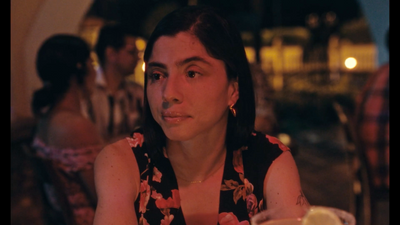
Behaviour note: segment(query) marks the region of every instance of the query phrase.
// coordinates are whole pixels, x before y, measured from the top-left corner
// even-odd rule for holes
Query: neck
[[[57,112],[64,111],[68,111],[74,113],[81,114],[81,97],[82,93],[80,91],[79,87],[75,84],[71,84],[71,86],[65,94],[63,98],[58,102],[54,108],[54,112],[59,111]]]
[[[106,65],[103,70],[105,82],[106,80],[107,87],[111,94],[112,94],[116,91],[117,91],[120,85],[123,81],[125,78],[125,76],[118,71],[114,66],[110,65]]]
[[[217,172],[225,163],[226,150],[225,141],[225,135],[214,135],[211,139],[203,140],[205,139],[183,142],[167,141],[167,145],[165,149],[165,154],[169,159],[176,175],[177,179],[185,181],[187,183],[201,183]]]

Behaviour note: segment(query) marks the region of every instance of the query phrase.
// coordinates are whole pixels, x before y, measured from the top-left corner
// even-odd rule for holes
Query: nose
[[[183,98],[182,87],[181,82],[178,76],[170,75],[169,75],[165,81],[164,84],[162,96],[163,100],[164,103],[173,104],[178,104],[182,102]]]

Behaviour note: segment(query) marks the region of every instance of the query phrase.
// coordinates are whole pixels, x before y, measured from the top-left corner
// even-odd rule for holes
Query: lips
[[[177,123],[187,119],[191,117],[190,116],[184,113],[172,111],[162,111],[162,113],[161,114],[164,121],[172,123]]]

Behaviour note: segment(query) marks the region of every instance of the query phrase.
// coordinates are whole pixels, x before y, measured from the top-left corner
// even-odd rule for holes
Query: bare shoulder
[[[98,192],[99,196],[101,196],[103,190],[108,190],[104,193],[106,193],[110,190],[107,189],[115,187],[119,189],[119,191],[123,191],[127,194],[133,195],[137,195],[139,188],[140,182],[139,171],[135,156],[127,140],[122,138],[121,140],[105,146],[100,152],[96,158],[94,168],[95,172],[95,176],[96,188]]]
[[[307,207],[309,204],[302,190],[301,185],[300,179],[297,166],[295,161],[290,151],[284,151],[271,165],[268,171],[264,181],[264,198],[268,199],[266,203],[268,208],[273,208],[286,209],[280,211],[286,216],[302,216],[304,212],[303,207]]]
[[[95,184],[98,200],[95,217],[94,224],[98,225],[109,224],[136,224],[137,219],[133,202],[136,200],[139,194],[140,182],[140,175],[135,156],[131,148],[126,139],[122,139],[103,148],[95,160],[94,171]]]
[[[273,163],[271,166],[273,165],[276,167],[284,167],[287,169],[295,169],[297,173],[297,168],[296,163],[292,154],[291,155],[291,151],[283,151],[281,155],[277,157],[277,158]]]
[[[51,121],[49,125],[48,132],[49,138],[52,142],[51,144],[61,147],[79,148],[94,145],[98,145],[103,143],[102,139],[95,126],[91,121],[87,119],[80,115],[69,113],[57,113]]]
[[[265,180],[267,189],[276,189],[274,188],[280,185],[285,186],[288,184],[285,182],[293,182],[294,187],[295,186],[300,184],[300,179],[297,166],[295,161],[290,151],[285,151],[274,160],[267,172]],[[274,180],[273,183],[269,181]]]
[[[120,166],[129,165],[130,168],[132,165],[132,163],[137,164],[136,159],[132,150],[127,140],[126,139],[122,139],[110,144],[106,145],[99,154],[96,159],[96,164],[111,164],[116,163],[116,166]]]

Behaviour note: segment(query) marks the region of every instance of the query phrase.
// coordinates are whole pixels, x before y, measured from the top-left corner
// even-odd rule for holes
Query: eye
[[[187,74],[188,77],[193,78],[197,75],[195,74],[200,74],[198,72],[192,71],[188,71]]]
[[[162,74],[155,72],[149,74],[149,78],[154,81],[155,80],[160,80],[160,79],[162,75]]]
[[[153,79],[158,80],[159,80],[161,75],[157,73],[156,73],[154,74],[153,75]]]

